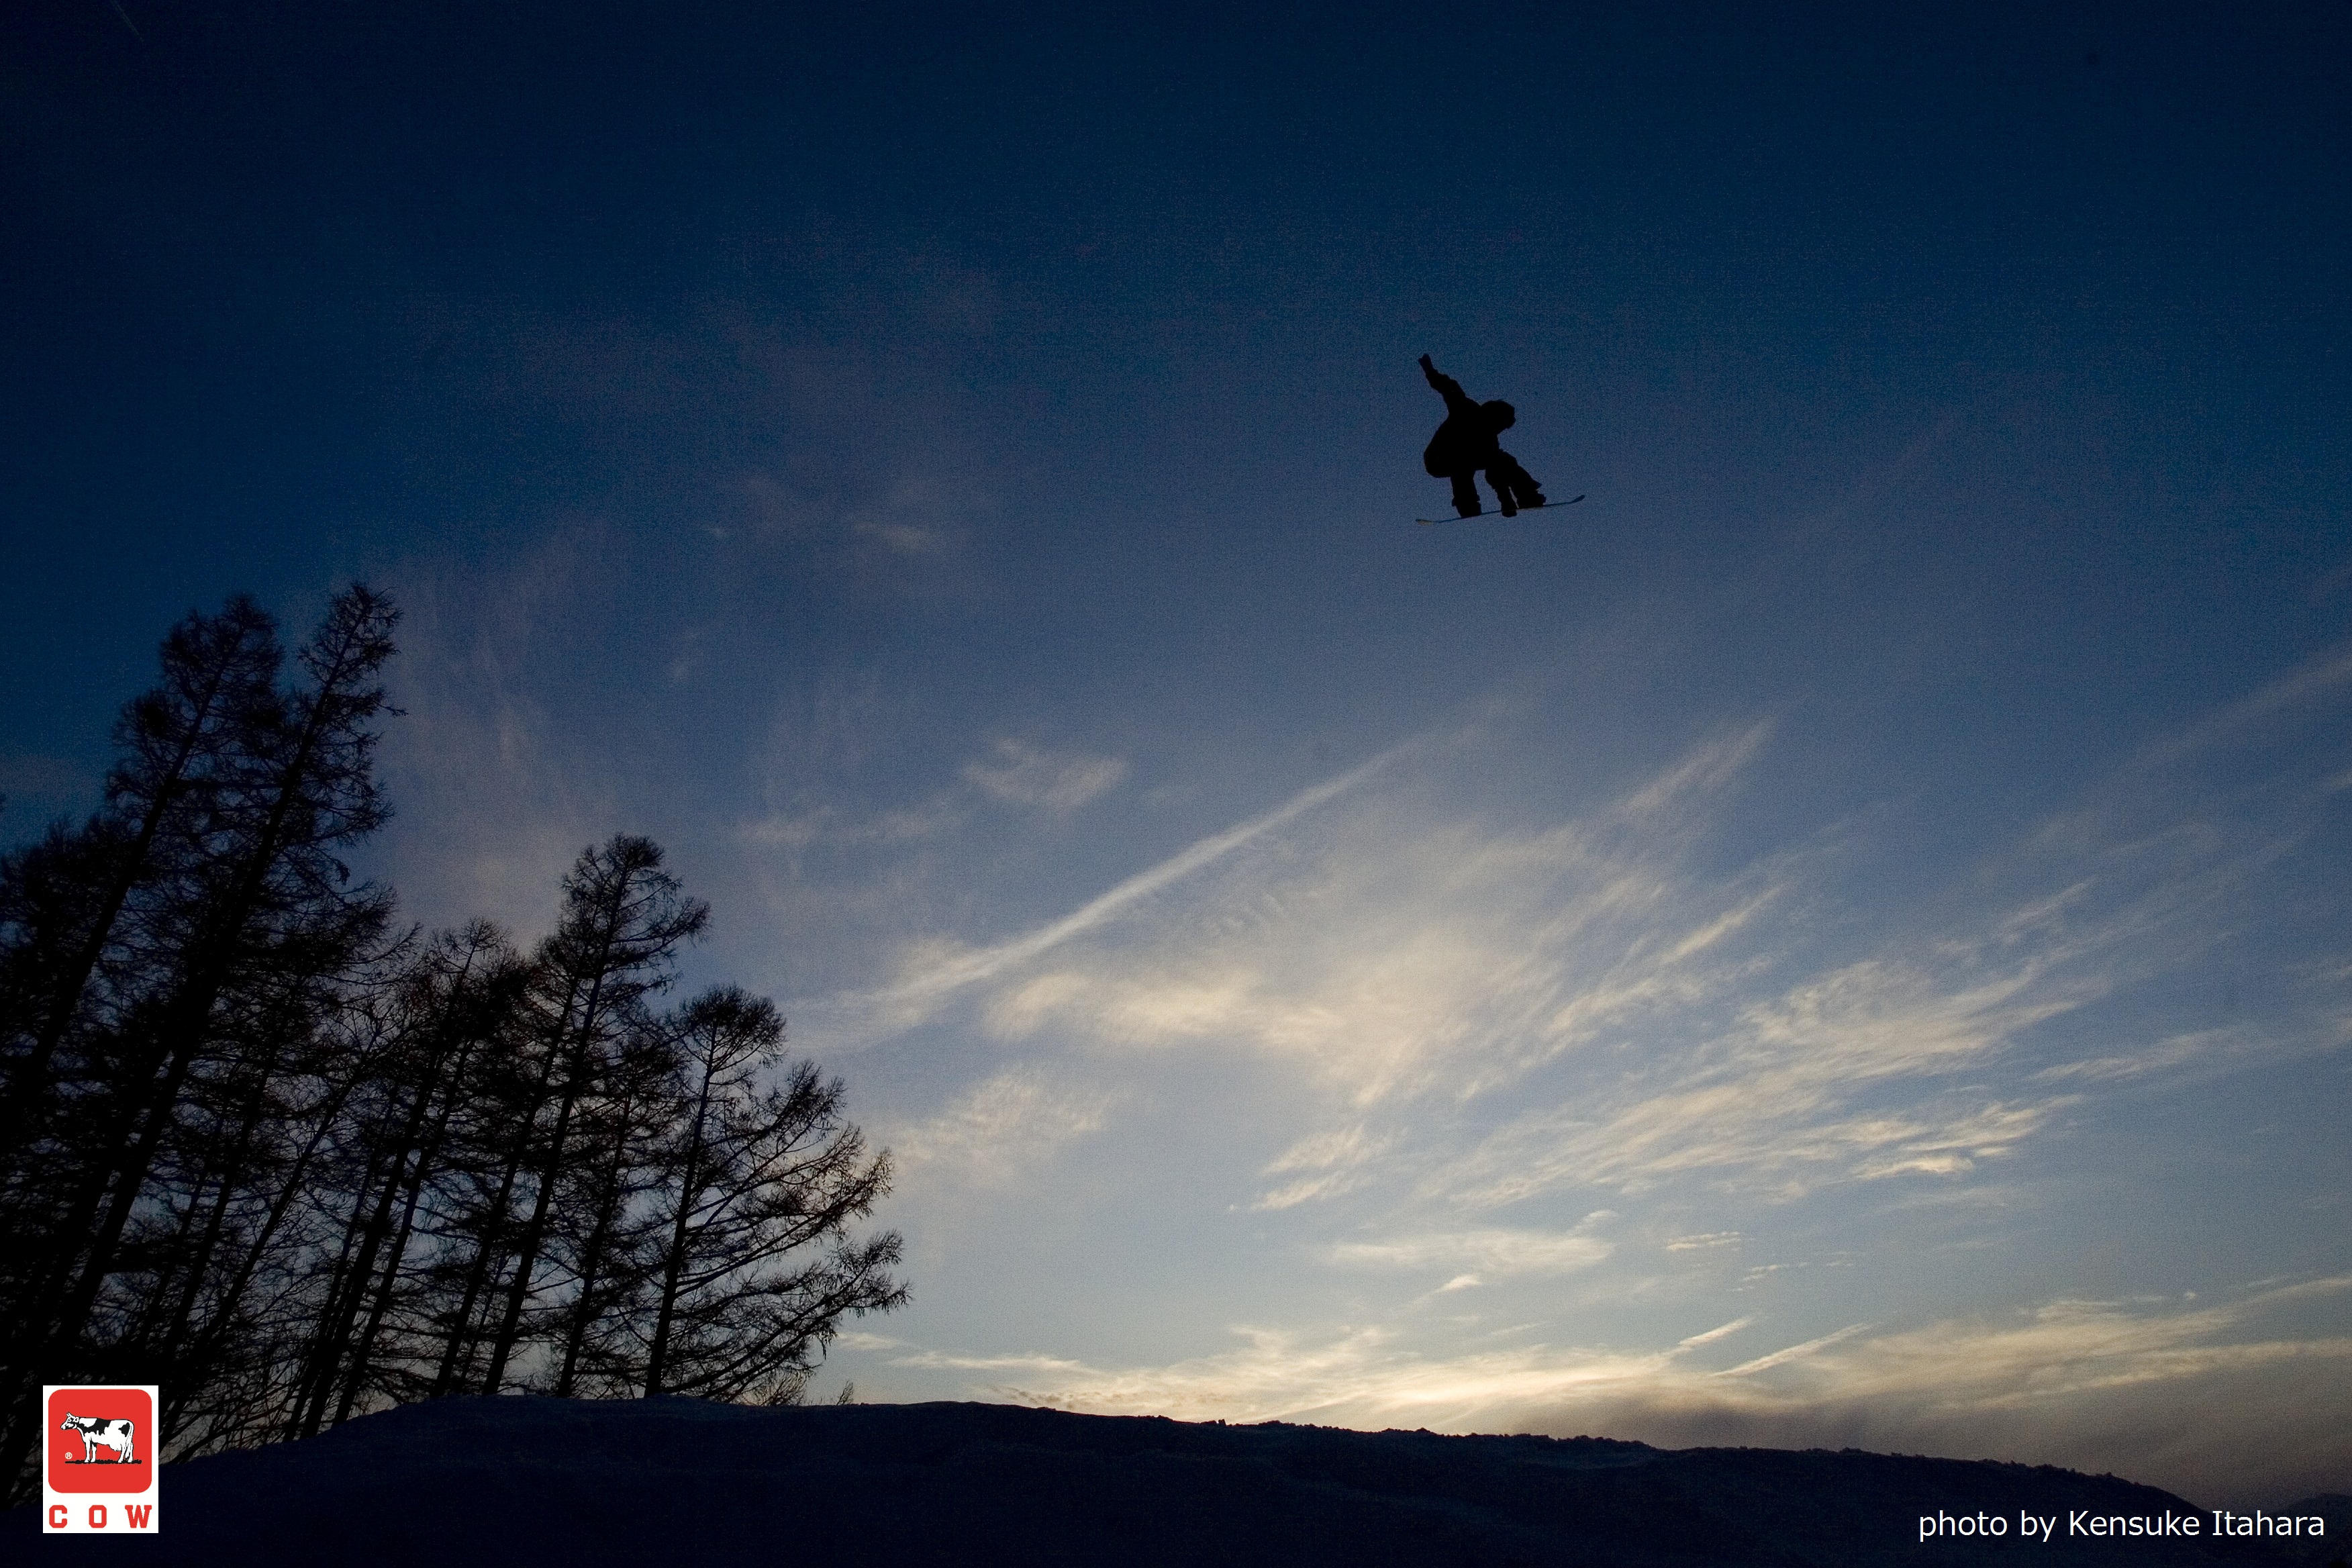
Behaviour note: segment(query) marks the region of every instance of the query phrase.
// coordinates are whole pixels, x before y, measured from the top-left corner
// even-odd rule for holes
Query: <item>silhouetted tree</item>
[[[102,807],[79,827],[56,824],[40,841],[0,860],[0,1058],[5,1060],[5,1092],[0,1096],[0,1320],[10,1326],[0,1353],[0,1463],[13,1467],[25,1455],[40,1368],[56,1357],[59,1335],[79,1330],[79,1315],[66,1315],[86,1239],[118,1163],[121,1109],[139,1100],[143,1056],[130,1041],[141,1019],[156,1007],[171,954],[182,943],[225,806],[275,715],[279,650],[269,617],[241,596],[216,616],[191,614],[162,643],[159,685],[127,705],[114,730],[120,758],[107,778]]]
[[[312,1332],[294,1404],[289,1436],[309,1436],[327,1419],[331,1400],[336,1421],[345,1418],[371,1384],[371,1358],[394,1303],[428,1185],[439,1176],[454,1116],[481,1079],[481,1063],[509,1040],[529,972],[496,927],[478,921],[427,943],[401,975],[394,995],[398,1037],[369,1102],[354,1119],[345,1170],[357,1173],[338,1199],[345,1240]]]
[[[570,1293],[550,1326],[561,1342],[561,1358],[548,1389],[558,1397],[586,1390],[602,1394],[634,1393],[644,1378],[643,1343],[627,1333],[626,1307],[642,1287],[648,1239],[658,1219],[645,1200],[659,1180],[657,1163],[676,1110],[677,1044],[668,1020],[640,1016],[640,1026],[628,1031],[595,1092],[583,1101],[580,1155],[567,1173],[568,1190],[558,1204],[554,1254],[571,1278]]]
[[[321,1313],[321,1252],[341,1231],[331,1202],[353,1125],[366,1121],[353,1108],[377,1098],[403,1037],[387,994],[411,955],[404,945],[348,980],[313,1027],[268,1067],[268,1078],[244,1098],[227,1166],[208,1195],[205,1182],[165,1170],[157,1182],[165,1200],[151,1207],[150,1226],[206,1196],[214,1222],[192,1260],[163,1249],[162,1265],[181,1269],[183,1289],[170,1293],[124,1269],[134,1300],[142,1291],[158,1307],[177,1295],[180,1308],[166,1330],[150,1339],[129,1335],[164,1383],[163,1415],[166,1438],[185,1454],[276,1436],[291,1383],[303,1364],[301,1348]],[[350,1257],[347,1234],[335,1263]]]
[[[417,1392],[427,1398],[471,1390],[478,1381],[487,1312],[495,1309],[497,1285],[513,1254],[518,1194],[527,1194],[537,1127],[558,1065],[545,1027],[532,1003],[538,978],[535,964],[521,971],[519,992],[498,1049],[479,1061],[467,1097],[455,1104],[445,1131],[445,1154],[427,1188],[432,1199],[420,1220],[433,1248],[417,1307],[431,1342],[433,1365]]]
[[[474,1388],[794,1397],[844,1315],[897,1306],[897,1236],[849,1237],[887,1186],[888,1166],[840,1116],[841,1085],[781,1061],[782,1024],[768,1003],[723,990],[665,1016],[651,1005],[707,921],[646,839],[620,836],[584,853],[565,879],[559,924],[527,960],[484,922],[426,940],[394,930],[389,891],[353,879],[342,857],[388,816],[372,766],[396,612],[382,596],[360,585],[336,595],[287,687],[270,619],[246,598],[177,626],[162,647],[163,680],[124,710],[101,808],[0,857],[0,1473],[17,1500],[32,1488],[38,1383],[100,1379],[163,1384],[160,1450],[176,1456],[311,1433],[379,1404]]]
[[[79,917],[14,931],[6,941],[19,983],[10,984],[9,1238],[21,1264],[9,1282],[6,1458],[22,1459],[31,1435],[31,1387],[44,1376],[92,1371],[91,1315],[221,995],[227,991],[251,922],[226,918],[241,889],[248,910],[285,858],[295,814],[284,810],[275,837],[257,798],[274,781],[299,794],[332,771],[337,729],[354,688],[347,678],[328,692],[309,754],[289,755],[284,731],[297,706],[273,684],[279,656],[268,617],[241,598],[216,618],[192,615],[163,645],[163,683],[128,707],[116,732],[123,755],[108,780],[107,801],[66,857],[46,855],[47,868],[20,860],[13,870],[55,869],[63,858],[86,872],[80,899],[31,900],[40,914]]]
[[[564,881],[564,911],[536,958],[535,1001],[546,1024],[540,1099],[547,1114],[520,1131],[531,1142],[531,1204],[515,1244],[501,1319],[490,1338],[481,1391],[495,1394],[503,1384],[509,1361],[522,1334],[567,1157],[574,1153],[574,1116],[583,1100],[615,1066],[632,1032],[644,1026],[642,1000],[671,983],[677,949],[707,924],[708,907],[683,895],[676,879],[661,869],[662,851],[648,839],[617,835],[605,845],[584,852]]]
[[[128,805],[117,809],[124,858],[93,907],[97,920],[78,952],[96,955],[86,973],[76,959],[58,971],[51,1008],[18,1077],[37,1077],[40,1039],[70,1032],[79,1015],[89,1023],[82,1092],[62,1116],[55,1201],[16,1311],[8,1458],[21,1466],[35,1429],[27,1389],[45,1379],[119,1378],[154,1369],[137,1340],[138,1304],[101,1299],[124,1261],[121,1245],[185,1110],[193,1079],[243,1079],[303,1026],[287,1015],[331,1010],[335,982],[381,938],[389,914],[386,895],[351,879],[336,853],[378,826],[385,814],[373,774],[373,721],[386,706],[378,674],[392,650],[393,607],[362,585],[341,593],[299,658],[310,683],[291,692],[262,688],[261,675],[275,661],[266,617],[238,602],[218,625],[198,619],[182,629],[207,634],[165,644],[166,683],[125,715],[126,761],[115,777],[115,797],[141,804],[133,830]],[[93,1007],[89,980],[122,936],[109,1006]],[[130,860],[150,822],[144,869]]]
[[[0,1048],[7,1061],[6,1094],[0,1098],[0,1172],[14,1176],[25,1144],[52,1108],[52,1067],[75,1029],[100,1026],[138,995],[144,974],[134,950],[169,922],[173,874],[186,875],[201,861],[205,836],[215,826],[219,797],[249,762],[259,730],[276,716],[275,678],[282,657],[269,616],[240,595],[216,617],[193,613],[169,634],[160,650],[162,681],[126,707],[114,730],[121,757],[106,779],[104,805],[78,831],[58,824],[41,844],[0,863]],[[91,995],[110,955],[118,960],[116,995]],[[163,893],[142,923],[135,900],[159,888]]]
[[[888,1272],[900,1259],[901,1238],[887,1231],[857,1242],[847,1232],[889,1189],[887,1155],[866,1158],[862,1133],[842,1117],[843,1085],[804,1060],[765,1089],[760,1081],[782,1067],[783,1024],[771,1002],[727,987],[698,997],[680,1016],[682,1073],[660,1200],[659,1249],[646,1273],[652,1290],[638,1309],[646,1344],[646,1394],[677,1392],[720,1399],[794,1400],[844,1316],[891,1310],[906,1300],[907,1291]]]

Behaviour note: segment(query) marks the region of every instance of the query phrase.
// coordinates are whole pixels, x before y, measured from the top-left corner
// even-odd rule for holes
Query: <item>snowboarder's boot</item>
[[[1498,451],[1487,467],[1487,479],[1501,500],[1504,515],[1512,517],[1520,510],[1539,508],[1547,504],[1538,482],[1509,453]]]
[[[1452,499],[1460,518],[1467,519],[1480,515],[1483,510],[1475,483],[1475,478],[1470,474],[1455,474],[1450,476],[1453,492]]]

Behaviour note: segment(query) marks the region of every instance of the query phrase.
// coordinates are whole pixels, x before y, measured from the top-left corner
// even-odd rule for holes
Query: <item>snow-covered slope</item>
[[[2326,1563],[2346,1547],[2341,1533],[2289,1547],[2194,1538],[2109,1540],[2069,1534],[2070,1514],[2212,1518],[2156,1489],[2045,1468],[1821,1451],[1661,1449],[1624,1442],[1190,1424],[973,1404],[754,1409],[677,1399],[604,1404],[514,1397],[443,1401],[369,1416],[310,1441],[168,1467],[162,1477],[163,1535],[132,1544],[38,1536],[32,1510],[16,1511],[0,1530],[0,1562],[58,1563],[89,1558],[187,1564],[675,1564],[988,1563],[1223,1564],[1901,1564]],[[1920,1519],[1939,1514],[2002,1520],[2005,1537],[1920,1542]],[[2055,1520],[2055,1542],[2020,1539],[2020,1515]]]

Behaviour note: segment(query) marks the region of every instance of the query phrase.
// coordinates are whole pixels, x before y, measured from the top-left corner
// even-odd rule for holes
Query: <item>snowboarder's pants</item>
[[[1509,453],[1497,451],[1488,462],[1485,471],[1497,496],[1518,507],[1541,505],[1539,485]],[[1481,501],[1475,484],[1475,470],[1461,470],[1444,476],[1451,481],[1454,503],[1460,513],[1472,516],[1481,510]]]

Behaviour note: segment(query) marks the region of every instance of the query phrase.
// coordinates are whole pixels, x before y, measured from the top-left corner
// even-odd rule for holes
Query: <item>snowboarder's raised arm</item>
[[[1475,410],[1476,405],[1469,399],[1458,383],[1437,370],[1429,355],[1423,354],[1419,361],[1430,385],[1444,397],[1450,415]]]

